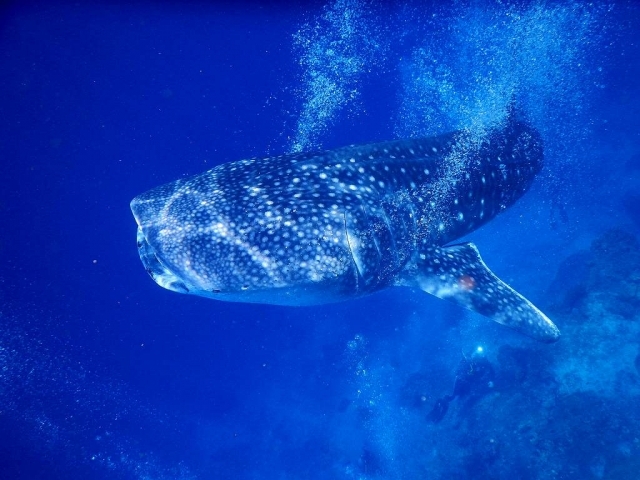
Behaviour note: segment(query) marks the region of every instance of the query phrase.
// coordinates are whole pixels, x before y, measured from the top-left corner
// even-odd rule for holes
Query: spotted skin
[[[539,340],[547,342],[554,341],[558,338],[560,333],[556,326],[534,305],[491,272],[481,258],[476,246],[470,243],[445,247],[431,247],[421,253],[413,266],[404,273],[404,285],[416,287],[439,298],[452,301],[458,304]]]
[[[224,300],[289,305],[323,304],[358,297],[391,286],[411,286],[457,303],[540,340],[555,340],[559,334],[554,324],[535,307],[492,274],[473,247],[444,247],[449,243],[483,225],[521,197],[542,167],[542,143],[536,130],[511,118],[505,125],[488,132],[480,142],[464,131],[421,139],[403,140],[324,151],[245,160],[223,164],[197,176],[158,187],[135,198],[130,204],[138,225],[138,249],[147,271],[158,284],[170,290]]]

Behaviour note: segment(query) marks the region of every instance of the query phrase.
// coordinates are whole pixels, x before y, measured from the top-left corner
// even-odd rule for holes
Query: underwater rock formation
[[[435,448],[434,463],[441,467],[435,478],[471,478],[480,480],[502,478],[540,479],[581,478],[612,479],[638,478],[640,453],[640,357],[640,241],[629,233],[617,229],[608,231],[593,241],[589,250],[570,256],[560,267],[552,291],[557,294],[555,319],[563,330],[563,338],[552,346],[525,346],[503,345],[490,357],[495,373],[495,384],[492,390],[469,398],[461,397],[450,403],[447,414],[437,423],[428,420],[425,410],[421,410],[426,428],[431,428],[438,443],[424,447]]]
[[[548,291],[551,297],[550,308],[560,313],[569,314],[577,310],[579,315],[591,317],[601,315],[614,314],[627,319],[639,318],[640,312],[640,243],[634,235],[619,229],[611,229],[593,241],[589,251],[582,251],[571,255],[562,262],[554,280]]]

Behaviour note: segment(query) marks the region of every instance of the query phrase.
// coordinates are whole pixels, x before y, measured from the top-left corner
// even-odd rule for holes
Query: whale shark
[[[529,188],[543,164],[543,144],[539,133],[530,125],[511,114],[499,124],[478,136],[465,129],[431,137],[342,147],[334,150],[288,154],[229,162],[198,175],[159,186],[134,198],[130,206],[138,226],[137,245],[141,261],[154,282],[171,291],[222,300],[296,306],[331,303],[360,297],[390,287],[411,287],[452,302],[545,343],[559,339],[559,330],[546,315],[487,268],[474,243],[454,243],[514,204]]]

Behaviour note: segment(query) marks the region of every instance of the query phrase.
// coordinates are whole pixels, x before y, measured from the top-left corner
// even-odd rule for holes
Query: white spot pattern
[[[455,193],[448,206],[435,202],[433,189],[441,174],[442,159],[455,148],[456,133],[430,138],[348,147],[326,152],[293,154],[227,163],[190,179],[177,181],[154,189],[132,200],[132,209],[140,227],[139,242],[141,257],[152,277],[165,288],[223,299],[291,304],[321,303],[368,292],[391,284],[417,249],[447,243],[482,225],[523,194],[540,167],[541,150],[531,129],[518,125],[518,129],[498,130],[480,149],[467,170],[451,186]],[[528,149],[506,150],[515,136],[528,138]],[[437,218],[432,216],[435,208],[439,208]]]

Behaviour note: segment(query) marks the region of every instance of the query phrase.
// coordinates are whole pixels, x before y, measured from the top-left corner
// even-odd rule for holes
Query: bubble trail
[[[376,62],[383,50],[379,36],[380,29],[375,29],[372,16],[365,3],[353,0],[337,0],[331,4],[325,6],[321,15],[314,21],[306,23],[294,34],[294,49],[299,55],[299,64],[302,69],[301,87],[299,93],[302,104],[289,149],[291,153],[310,150],[320,147],[320,138],[334,123],[338,114],[357,100],[360,95],[361,78]]]

